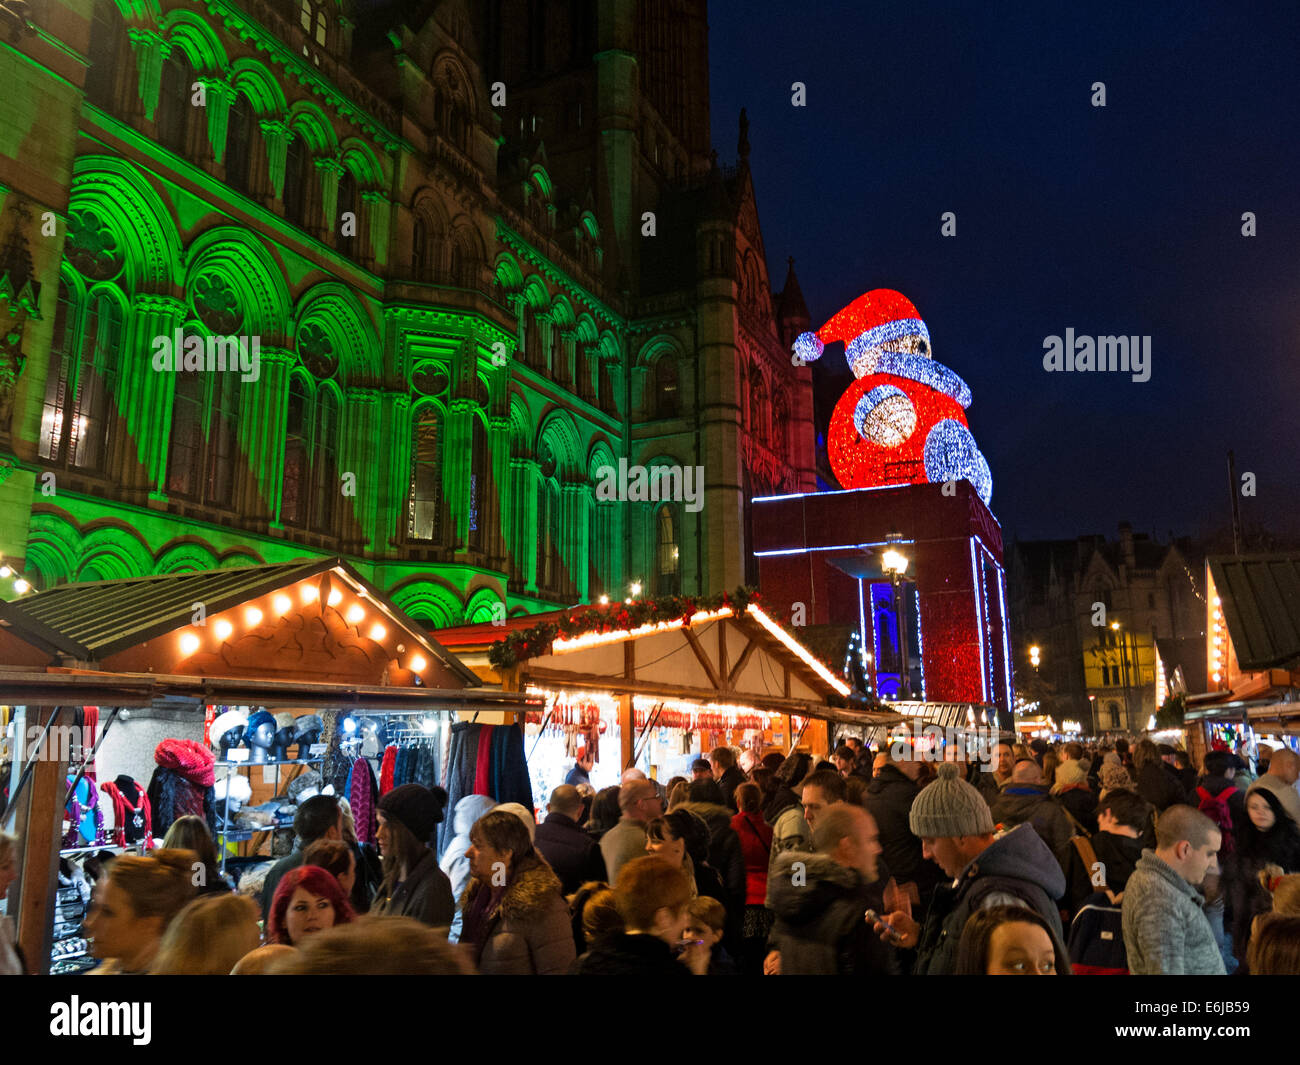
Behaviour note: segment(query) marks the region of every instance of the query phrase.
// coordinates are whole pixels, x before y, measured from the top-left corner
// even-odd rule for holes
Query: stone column
[[[510,434],[511,424],[508,416],[496,416],[489,420],[488,443],[493,480],[496,487],[492,518],[488,527],[491,535],[485,542],[491,557],[503,559],[506,553],[506,534],[510,529],[514,511],[511,487],[511,441]]]
[[[313,161],[320,178],[320,195],[321,214],[317,225],[307,227],[326,243],[333,247],[341,225],[340,220],[336,216],[338,185],[344,169],[341,163],[331,158],[318,158]]]
[[[159,98],[162,68],[171,46],[158,34],[150,29],[128,28],[129,41],[136,57],[139,97],[143,107],[146,120],[152,121]]]
[[[260,350],[258,380],[245,386],[252,388],[253,401],[242,404],[238,437],[241,450],[252,473],[251,483],[244,487],[243,514],[267,519],[271,528],[279,529],[284,477],[285,442],[290,372],[297,359],[293,352],[282,348],[262,346]]]
[[[343,434],[338,451],[340,483],[334,489],[341,491],[343,474],[355,474],[355,496],[341,497],[344,537],[345,542],[352,539],[348,534],[353,527],[345,520],[350,513],[364,540],[356,546],[370,552],[378,552],[387,544],[379,514],[379,500],[388,476],[383,468],[387,427],[381,419],[381,396],[376,389],[353,387],[345,390],[342,426]]]
[[[536,592],[537,587],[537,558],[539,538],[537,528],[537,495],[540,484],[540,467],[536,459],[528,457],[513,457],[511,461],[512,479],[515,498],[515,521],[511,549],[518,570],[527,590]]]
[[[277,201],[282,200],[286,169],[288,146],[292,137],[292,133],[287,124],[277,119],[267,119],[260,122],[266,152],[269,193],[269,199]]]
[[[372,189],[361,192],[361,198],[366,214],[366,222],[369,236],[370,258],[373,264],[382,267],[387,264],[390,238],[391,203],[385,195],[379,190]]]
[[[443,451],[443,472],[444,496],[448,502],[455,543],[468,545],[470,478],[472,467],[473,421],[478,409],[477,401],[461,395],[451,400],[447,417]]]
[[[197,82],[204,87],[208,125],[208,139],[213,152],[214,161],[218,164],[222,163],[226,145],[230,107],[236,95],[235,88],[212,75],[197,75]]]
[[[166,500],[166,477],[175,386],[175,373],[153,369],[154,340],[158,337],[174,338],[176,329],[184,322],[187,308],[183,300],[168,296],[141,294],[133,300],[130,330],[127,336],[119,386],[118,409],[123,415],[128,436],[135,441],[137,458],[145,474],[150,499]]]

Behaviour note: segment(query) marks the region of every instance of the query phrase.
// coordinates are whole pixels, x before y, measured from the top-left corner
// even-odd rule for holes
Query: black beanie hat
[[[376,807],[386,818],[402,824],[422,843],[429,843],[437,825],[443,821],[443,815],[448,799],[447,793],[440,786],[430,789],[414,782],[396,787],[381,797]]]

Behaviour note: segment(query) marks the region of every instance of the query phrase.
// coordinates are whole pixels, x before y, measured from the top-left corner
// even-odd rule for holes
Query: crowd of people
[[[160,850],[112,859],[96,884],[84,931],[102,974],[227,974],[856,975],[1005,974],[1010,975],[1300,973],[1300,756],[1285,746],[1250,760],[1228,750],[1210,750],[1197,771],[1185,752],[1151,742],[1021,744],[1007,738],[984,760],[945,759],[900,740],[874,752],[851,738],[823,762],[800,750],[788,755],[717,748],[683,777],[660,783],[631,768],[618,786],[593,792],[582,764],[551,794],[543,822],[523,807],[471,794],[447,812],[445,792],[415,784],[400,785],[378,800],[378,847],[359,843],[347,801],[323,794],[304,801],[296,812],[296,849],[271,867],[257,890],[225,881],[205,822],[191,815],[173,823]],[[0,922],[0,973],[24,971],[8,922]],[[0,834],[0,899],[16,875],[16,840]],[[449,812],[453,836],[439,860],[434,839]]]

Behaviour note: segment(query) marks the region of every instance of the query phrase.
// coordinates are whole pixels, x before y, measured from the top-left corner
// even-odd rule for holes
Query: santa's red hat
[[[795,350],[805,364],[820,357],[826,344],[838,341],[847,344],[860,338],[870,344],[880,344],[904,335],[917,335],[929,340],[928,330],[914,305],[902,294],[892,289],[874,289],[860,296],[833,316],[816,333],[803,333],[795,340]]]

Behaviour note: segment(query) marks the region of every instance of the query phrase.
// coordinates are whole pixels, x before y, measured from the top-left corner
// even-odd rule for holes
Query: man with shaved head
[[[1225,966],[1198,889],[1208,874],[1218,873],[1217,856],[1221,843],[1221,831],[1207,816],[1186,805],[1172,805],[1159,814],[1156,824],[1156,848],[1145,849],[1126,885],[1122,903],[1122,926],[1129,971],[1136,975],[1225,975]]]
[[[1300,794],[1296,788],[1296,782],[1300,777],[1300,756],[1285,746],[1274,752],[1269,760],[1268,771],[1259,778],[1255,785],[1272,791],[1293,821],[1300,825]]]
[[[651,782],[642,775],[638,778],[629,775],[630,771],[625,775],[619,794],[619,803],[622,814],[620,821],[601,837],[600,846],[607,870],[607,879],[611,884],[617,879],[619,871],[626,862],[645,855],[647,838],[645,828],[648,823],[665,812],[665,806]]]
[[[572,894],[588,881],[606,881],[605,862],[598,843],[580,827],[584,804],[580,794],[575,786],[565,784],[553,789],[548,806],[548,817],[535,830],[534,846],[544,857],[560,880],[563,894]]]

